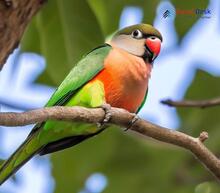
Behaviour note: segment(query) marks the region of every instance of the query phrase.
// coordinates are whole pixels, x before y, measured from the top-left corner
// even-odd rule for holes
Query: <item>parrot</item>
[[[150,24],[141,23],[129,26],[115,32],[110,40],[102,45],[92,50],[88,53],[76,64],[53,94],[44,107],[61,106],[80,106],[90,108],[104,107],[107,103],[112,107],[122,108],[132,113],[138,113],[145,102],[148,90],[148,84],[154,62],[160,52],[162,40],[162,36],[160,32]],[[49,120],[35,125],[26,139],[14,153],[0,167],[0,185],[2,184],[28,161],[35,155],[44,155],[65,149],[73,146],[87,139],[100,133],[104,129],[97,124],[78,122],[72,122],[53,120]]]

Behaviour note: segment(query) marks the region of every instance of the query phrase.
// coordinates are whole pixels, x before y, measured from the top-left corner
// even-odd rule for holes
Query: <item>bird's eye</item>
[[[143,37],[143,35],[141,31],[139,30],[134,30],[132,33],[132,37],[138,39],[144,38]]]

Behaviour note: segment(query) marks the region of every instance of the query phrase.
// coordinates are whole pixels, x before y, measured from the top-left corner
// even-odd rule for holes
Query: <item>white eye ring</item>
[[[132,35],[133,38],[139,39],[143,38],[143,34],[142,33],[140,30],[134,30],[131,35]]]

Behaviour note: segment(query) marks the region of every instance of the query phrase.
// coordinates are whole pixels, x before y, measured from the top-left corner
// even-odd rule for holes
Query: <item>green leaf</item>
[[[195,190],[195,193],[218,193],[220,192],[219,187],[220,186],[216,183],[210,182],[205,182],[203,183],[198,185]]]
[[[0,159],[0,165],[4,163],[4,160]]]
[[[86,1],[77,0],[71,1],[66,0],[62,1],[55,0],[53,1],[49,1],[44,7],[42,11],[38,14],[33,22],[29,27],[22,42],[23,46],[23,50],[37,51],[41,54],[46,58],[47,66],[46,72],[41,76],[46,76],[46,78],[40,78],[41,80],[45,80],[49,79],[54,83],[52,84],[58,85],[64,78],[73,66],[79,61],[81,57],[95,47],[103,43],[104,41],[101,31],[95,16]]]
[[[36,25],[36,18],[34,18],[27,28],[23,37],[22,38],[21,50],[24,52],[28,52],[41,53],[40,37],[38,36],[40,35],[38,29]]]
[[[160,1],[158,0],[153,1],[149,0],[144,0],[146,1],[140,0],[120,0],[122,1],[114,0],[104,0],[106,1],[100,0],[88,0],[88,1],[96,15],[99,21],[101,27],[105,36],[107,36],[112,33],[116,31],[118,29],[121,15],[123,9],[129,6],[135,6],[140,8],[143,12],[144,17],[143,18],[143,22],[152,24],[154,20],[156,14],[156,10],[157,6]]]

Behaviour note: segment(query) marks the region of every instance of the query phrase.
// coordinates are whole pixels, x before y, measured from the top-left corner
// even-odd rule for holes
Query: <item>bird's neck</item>
[[[142,82],[146,84],[149,80],[152,68],[152,65],[148,63],[144,63],[146,62],[140,57],[131,54],[120,48],[114,47],[114,45],[113,44],[113,49],[110,53],[105,62],[105,68],[108,69],[112,69],[109,71],[114,71],[115,75],[116,76],[123,81],[126,81],[127,84],[131,83],[132,84],[136,84],[138,85],[142,83]]]

